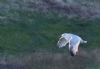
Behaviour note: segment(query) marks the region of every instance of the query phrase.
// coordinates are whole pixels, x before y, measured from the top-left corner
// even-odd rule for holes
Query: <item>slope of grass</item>
[[[36,51],[34,50],[43,48],[41,49],[53,50],[57,50],[56,43],[61,34],[65,32],[69,32],[80,35],[83,39],[88,40],[88,42],[87,46],[90,47],[99,47],[99,43],[100,39],[99,40],[100,34],[99,29],[100,27],[99,20],[92,21],[82,20],[78,18],[70,19],[65,18],[67,17],[59,17],[58,15],[54,14],[50,14],[46,15],[41,13],[25,11],[26,10],[13,10],[11,9],[6,16],[8,16],[4,19],[0,19],[0,38],[0,51],[16,52],[21,51]]]

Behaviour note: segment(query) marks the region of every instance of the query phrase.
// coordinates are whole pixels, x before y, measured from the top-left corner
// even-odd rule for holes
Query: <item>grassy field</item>
[[[12,16],[13,14],[15,18],[11,17],[7,17],[6,19],[1,19],[0,22],[1,22],[0,27],[0,51],[3,52],[7,51],[8,52],[12,52],[27,51],[29,52],[34,51],[39,48],[39,49],[41,48],[45,49],[45,48],[50,50],[55,49],[53,50],[57,49],[56,47],[56,43],[58,40],[61,34],[65,32],[69,32],[80,35],[83,39],[88,40],[88,42],[87,46],[91,48],[92,47],[99,47],[100,42],[99,44],[100,38],[99,40],[100,34],[99,29],[100,27],[99,20],[93,21],[82,20],[78,18],[72,19],[68,19],[65,17],[59,17],[56,15],[50,15],[49,13],[47,17],[45,14],[44,14],[32,12],[22,11],[16,11],[15,10],[16,14],[12,13]],[[15,16],[18,15],[20,16]]]
[[[17,5],[13,5],[13,1],[15,0],[8,1],[10,0],[0,0],[0,42],[0,69],[42,69],[98,69],[100,68],[99,63],[100,63],[100,59],[98,57],[100,56],[99,51],[100,46],[99,40],[100,42],[100,20],[98,19],[92,20],[80,19],[79,17],[73,18],[68,18],[65,16],[62,17],[54,13],[50,13],[46,14],[41,12],[30,11],[24,8],[21,8],[21,6],[17,8]],[[76,34],[81,36],[83,39],[88,41],[88,43],[83,45],[81,45],[80,50],[79,56],[74,57],[74,58],[70,56],[70,55],[66,49],[66,48],[59,49],[56,45],[57,42],[61,34],[67,32],[68,32]],[[18,4],[22,6],[22,2]]]

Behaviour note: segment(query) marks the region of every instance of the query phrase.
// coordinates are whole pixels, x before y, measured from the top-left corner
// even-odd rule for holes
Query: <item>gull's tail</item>
[[[87,43],[87,41],[86,41],[82,39],[81,38],[81,43]]]

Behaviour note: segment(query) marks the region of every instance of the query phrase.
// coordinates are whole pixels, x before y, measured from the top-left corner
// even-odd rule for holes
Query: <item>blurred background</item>
[[[0,0],[0,69],[100,69],[100,43],[100,1],[98,0]],[[78,55],[74,57],[70,56],[67,47],[59,49],[56,44],[61,34],[66,32],[76,34],[83,38],[83,39],[88,41],[88,43],[86,44],[82,44],[80,45]]]

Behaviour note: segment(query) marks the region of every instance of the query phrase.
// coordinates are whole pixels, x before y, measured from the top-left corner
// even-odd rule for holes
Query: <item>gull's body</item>
[[[66,46],[66,44],[70,44],[67,46],[69,46],[69,50],[72,56],[76,55],[77,51],[78,53],[78,48],[80,43],[87,43],[87,41],[85,41],[80,37],[76,35],[69,33],[65,33],[63,34],[62,34],[60,39],[59,40],[57,44],[59,47],[60,48]]]

